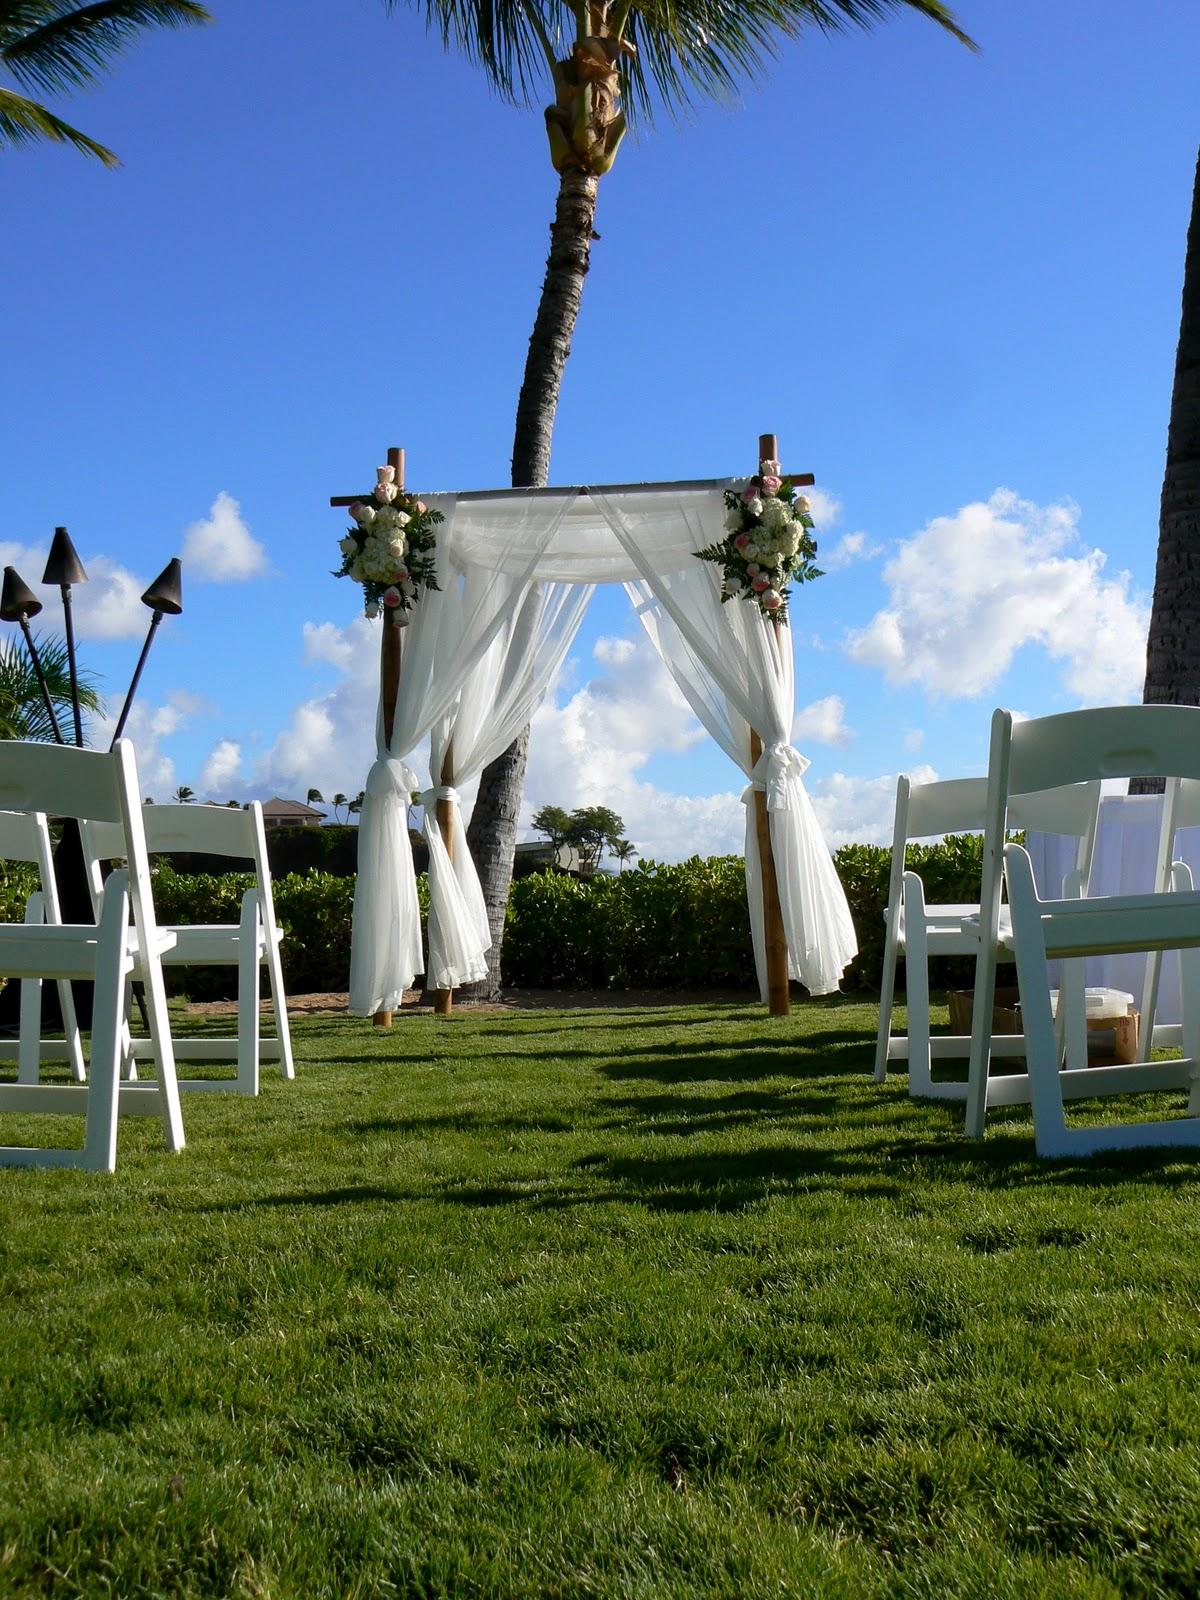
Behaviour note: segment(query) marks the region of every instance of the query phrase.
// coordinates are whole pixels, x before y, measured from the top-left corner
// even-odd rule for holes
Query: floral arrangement
[[[366,616],[375,618],[382,607],[395,612],[397,625],[404,625],[423,588],[437,590],[434,529],[444,518],[414,497],[403,494],[395,482],[395,468],[390,465],[376,468],[378,481],[370,500],[351,504],[348,511],[354,523],[339,545],[343,559],[335,576],[348,576],[363,584]]]
[[[743,491],[725,491],[727,538],[695,553],[699,559],[714,562],[723,569],[722,603],[735,597],[756,603],[765,617],[776,624],[787,623],[789,583],[808,581],[823,575],[815,565],[816,547],[809,504],[787,477],[781,477],[778,463],[767,459]]]

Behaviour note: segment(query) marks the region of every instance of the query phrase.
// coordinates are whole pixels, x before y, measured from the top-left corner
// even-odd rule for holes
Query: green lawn
[[[751,1005],[405,1017],[389,1035],[339,1017],[297,1023],[298,1082],[266,1072],[262,1099],[187,1097],[188,1151],[169,1157],[155,1122],[124,1124],[116,1177],[0,1170],[0,1596],[388,1597],[393,1596],[823,1597],[1195,1595],[1200,1578],[1200,1157],[1157,1153],[1076,1164],[1037,1163],[1025,1114],[1000,1114],[982,1147],[961,1140],[956,1110],[908,1101],[902,1077],[870,1081],[874,1008],[835,1000],[773,1020]]]

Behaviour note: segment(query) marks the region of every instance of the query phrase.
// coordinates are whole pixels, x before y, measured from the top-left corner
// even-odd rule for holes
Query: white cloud
[[[198,782],[199,791],[204,796],[212,798],[228,798],[239,776],[241,757],[240,745],[231,739],[223,738],[215,746],[204,763]]]
[[[922,747],[925,737],[924,730],[917,728],[910,728],[905,730],[903,738],[903,744],[906,751],[914,753]]]
[[[135,748],[140,782],[143,796],[152,795],[160,801],[170,799],[177,782],[174,759],[162,749],[163,741],[184,730],[194,717],[208,713],[208,702],[201,697],[178,689],[170,695],[166,703],[157,705],[135,700],[125,727],[124,736],[132,741]],[[110,743],[120,709],[119,705],[111,708],[109,717],[95,719],[89,743],[93,748],[104,749]]]
[[[986,501],[963,506],[954,516],[939,517],[902,544],[882,572],[891,600],[864,628],[848,634],[844,645],[853,660],[881,667],[891,682],[917,684],[932,696],[978,696],[998,681],[1023,645],[1038,644],[1061,666],[1063,687],[1084,705],[1135,699],[1142,687],[1148,606],[1132,593],[1129,573],[1104,576],[1105,553],[1084,547],[1077,534],[1078,509],[1071,505],[1038,506],[1000,488]]]
[[[239,503],[222,490],[213,503],[208,518],[191,524],[186,531],[183,547],[183,559],[191,576],[207,581],[242,581],[263,574],[267,569],[266,553],[262,545],[254,539],[241,517]]]
[[[832,851],[846,843],[868,843],[890,845],[892,839],[896,785],[896,774],[865,778],[836,772],[809,785],[811,796],[828,845]],[[916,784],[935,781],[938,775],[931,766],[919,766],[911,769],[910,776]]]
[[[810,486],[799,491],[808,502],[811,516],[818,531],[823,531],[834,525],[840,519],[842,504],[835,496],[816,486]]]
[[[883,546],[869,537],[865,532],[859,531],[845,535],[827,550],[823,548],[819,550],[818,564],[825,572],[832,573],[862,561],[873,559],[882,553]]]
[[[656,752],[685,752],[706,737],[651,646],[645,639],[605,638],[598,641],[592,654],[606,670],[560,704],[545,702],[534,717],[522,817],[527,830],[531,814],[544,804],[558,804],[569,810],[581,805],[604,804],[620,814],[627,834],[643,857],[672,861],[694,854],[740,853],[744,834],[744,809],[740,802],[741,787],[711,796],[674,795],[637,776]]]
[[[72,613],[77,638],[110,640],[143,635],[151,617],[139,598],[150,580],[141,580],[107,555],[88,555],[83,560],[89,580],[72,588]],[[48,544],[26,546],[10,541],[0,542],[0,565],[14,566],[45,607],[33,624],[35,628],[62,635],[64,628],[63,611],[59,589],[44,586],[40,581],[48,553]]]
[[[354,795],[363,785],[375,753],[375,718],[378,695],[379,625],[360,616],[341,629],[331,623],[303,624],[303,638],[306,660],[327,662],[344,675],[331,690],[295,705],[286,726],[254,766],[254,784],[263,791],[297,799],[314,786],[327,795],[340,791]]]
[[[805,742],[829,745],[846,745],[854,735],[845,722],[845,703],[839,695],[828,695],[797,710],[793,724],[792,738],[795,743],[802,746]]]

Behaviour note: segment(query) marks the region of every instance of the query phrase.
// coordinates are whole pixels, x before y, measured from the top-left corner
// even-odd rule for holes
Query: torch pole
[[[110,746],[110,751],[122,736],[131,707],[154,636],[163,614],[160,610],[154,610],[151,621]]]
[[[36,648],[26,615],[23,611],[19,617],[20,626],[38,679],[45,706],[52,726],[56,743],[60,745],[64,743],[46,678]]]
[[[78,681],[71,592],[71,584],[61,584],[60,589],[64,611],[64,618],[76,746],[81,748],[84,742],[83,737]]]

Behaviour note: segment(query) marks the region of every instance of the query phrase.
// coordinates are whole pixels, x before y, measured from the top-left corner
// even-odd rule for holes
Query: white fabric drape
[[[528,583],[484,654],[466,678],[453,708],[432,728],[431,774],[452,776],[454,784],[465,785],[510,744],[538,708],[576,634],[593,592],[589,585]],[[428,943],[428,982],[435,989],[454,988],[485,977],[491,938],[486,909],[473,859],[468,851],[456,789],[439,785],[424,795],[426,837],[430,846]],[[448,800],[452,836],[449,852],[441,835],[435,801]]]
[[[790,633],[765,621],[756,607],[737,599],[721,605],[718,569],[695,559],[693,552],[724,537],[725,506],[720,493],[680,501],[672,514],[662,494],[623,495],[619,502],[592,491],[618,539],[641,576],[627,586],[648,635],[702,724],[749,778],[745,859],[748,902],[760,990],[766,995],[761,862],[752,796],[764,790],[789,959],[789,973],[816,995],[832,992],[858,949],[849,908],[802,778],[809,763],[790,742],[794,705],[794,669]],[[660,530],[660,546],[667,546],[666,529],[674,527],[673,547],[685,558],[660,568],[647,553],[646,527],[651,523]],[[763,749],[758,761],[751,760],[751,728],[758,732]]]
[[[1094,896],[1153,893],[1163,801],[1162,795],[1110,795],[1101,799],[1095,850],[1087,894]],[[1085,983],[1090,986],[1110,987],[1133,994],[1136,1005],[1141,1006],[1147,957],[1140,953],[1088,957],[1085,962]],[[1074,866],[1075,841],[1048,834],[1031,834],[1027,843],[1041,892],[1052,894],[1056,891],[1041,886],[1061,883],[1064,874]],[[1177,952],[1167,952],[1163,958],[1156,1020],[1159,1025],[1180,1022],[1179,965]],[[1185,861],[1200,885],[1200,828],[1188,827],[1177,830],[1172,858]]]
[[[475,527],[471,509],[457,506],[453,497],[430,497],[428,503],[444,515],[437,542],[438,590],[426,590],[402,634],[402,663],[390,747],[384,744],[382,705],[377,718],[377,758],[367,779],[359,832],[359,864],[355,895],[350,980],[350,1011],[361,1016],[398,1008],[404,991],[423,968],[418,904],[407,824],[407,804],[419,781],[404,760],[430,729],[452,710],[464,686],[506,623],[520,610],[541,554],[574,502],[568,497],[509,500],[493,518],[490,529],[491,565],[467,564],[456,558],[456,526]],[[438,926],[448,960],[470,961],[468,948],[457,946],[454,928],[475,917],[469,894],[448,862],[441,862],[438,904],[447,908]],[[467,856],[464,843],[454,854],[461,860]]]
[[[466,844],[456,792],[509,744],[537,707],[575,635],[595,582],[625,581],[653,643],[702,723],[751,781],[745,798],[765,792],[792,975],[817,995],[833,990],[857,950],[849,910],[802,778],[808,763],[791,744],[794,693],[791,639],[741,600],[721,606],[718,573],[694,552],[724,536],[721,484],[648,491],[579,494],[431,498],[445,518],[438,537],[439,590],[424,594],[403,637],[403,662],[390,748],[384,747],[380,714],[377,759],[368,778],[361,820],[351,970],[351,1011],[363,1015],[395,1008],[421,966],[419,918],[407,823],[407,803],[419,781],[403,759],[431,732],[431,787],[422,794],[430,849],[430,985],[447,989],[482,977],[490,937],[477,877]],[[765,989],[761,870],[753,805],[747,804],[747,892],[760,984]],[[449,802],[450,851],[437,818],[437,800]],[[760,759],[751,760],[751,728],[763,741]]]

